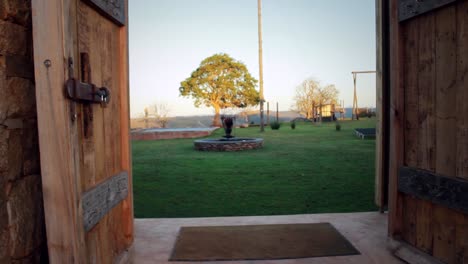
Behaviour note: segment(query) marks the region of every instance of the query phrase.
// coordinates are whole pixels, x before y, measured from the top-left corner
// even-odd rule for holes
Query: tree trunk
[[[220,107],[217,105],[213,105],[213,106],[215,109],[215,115],[213,119],[212,126],[217,127],[222,127],[220,117]]]

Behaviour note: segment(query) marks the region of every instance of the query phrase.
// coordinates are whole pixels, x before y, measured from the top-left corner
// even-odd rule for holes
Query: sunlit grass
[[[363,119],[359,121],[341,121],[341,131],[337,132],[334,123],[325,123],[318,125],[299,123],[294,131],[289,127],[289,123],[284,123],[279,130],[266,129],[264,133],[259,133],[259,128],[235,129],[234,135],[244,137],[264,137],[264,149],[237,152],[198,152],[193,149],[193,139],[183,139],[152,141],[133,141],[133,172],[135,217],[193,217],[294,214],[366,211],[376,210],[373,200],[375,148],[375,140],[360,140],[354,134],[353,129],[359,127],[375,127],[375,119]],[[212,137],[219,137],[224,133],[219,129]]]

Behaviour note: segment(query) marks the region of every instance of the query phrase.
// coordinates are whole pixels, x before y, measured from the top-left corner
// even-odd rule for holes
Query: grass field
[[[177,217],[237,216],[248,215],[269,215],[367,211],[376,210],[373,200],[374,184],[375,140],[360,140],[354,134],[353,129],[359,127],[375,127],[375,119],[365,119],[358,121],[343,121],[341,132],[336,132],[334,123],[326,123],[319,125],[299,123],[294,131],[285,123],[277,132],[268,127],[264,133],[259,133],[259,128],[235,129],[233,134],[240,137],[264,137],[264,149],[230,153],[222,152],[200,152],[193,150],[193,139],[183,139],[152,141],[133,141],[133,171],[135,216],[140,218]],[[223,133],[221,128],[211,137],[220,137]]]

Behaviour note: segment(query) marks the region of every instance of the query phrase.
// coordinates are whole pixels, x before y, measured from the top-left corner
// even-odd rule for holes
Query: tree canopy
[[[197,107],[204,105],[208,107],[213,107],[215,111],[215,115],[213,121],[213,125],[220,126],[220,110],[223,109],[236,107],[241,108],[259,104],[259,94],[256,89],[257,80],[251,76],[246,67],[243,63],[232,58],[226,54],[216,54],[203,60],[198,68],[191,73],[190,77],[181,82],[181,86],[179,89],[181,96],[195,98],[194,105]]]
[[[339,93],[334,84],[330,85],[322,86],[318,80],[310,78],[303,81],[296,89],[296,94],[294,98],[294,104],[293,109],[298,112],[305,115],[309,119],[315,117],[315,110],[318,106],[321,112],[321,107],[328,104],[333,104],[337,102]]]

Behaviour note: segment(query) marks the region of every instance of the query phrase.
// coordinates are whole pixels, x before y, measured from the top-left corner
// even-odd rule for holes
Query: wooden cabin
[[[0,4],[0,95],[0,101],[0,263],[8,263],[21,259],[27,263],[102,263],[129,262],[134,240],[132,181],[129,132],[128,31],[128,0],[109,1],[97,0],[3,0]],[[468,263],[468,0],[376,0],[377,46],[377,108],[378,113],[376,171],[376,202],[388,219],[388,234],[390,250],[396,254],[405,248],[406,256],[398,256],[411,263],[428,263],[435,260],[447,263]],[[77,88],[84,89],[86,93],[79,93]]]
[[[322,121],[332,121],[336,111],[335,106],[335,104],[327,104],[320,106],[316,106],[314,112],[314,118],[316,118],[321,117]],[[337,116],[334,117],[337,118]]]

